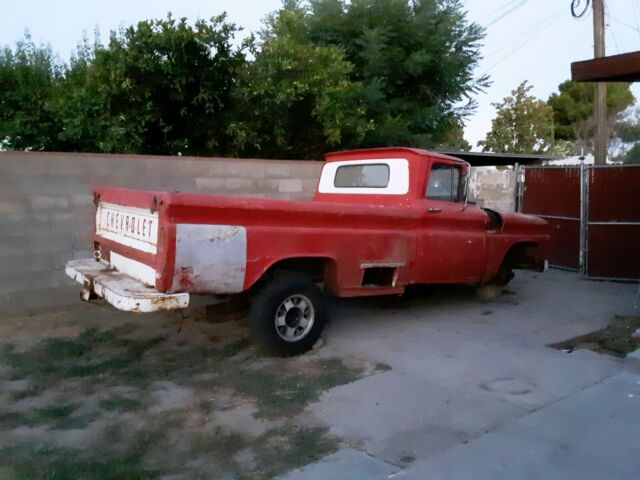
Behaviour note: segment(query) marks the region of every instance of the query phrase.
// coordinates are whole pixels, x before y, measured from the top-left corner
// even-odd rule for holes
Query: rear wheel
[[[303,353],[313,347],[321,334],[325,321],[325,302],[323,293],[315,284],[305,277],[297,275],[285,275],[272,280],[263,287],[256,296],[250,311],[250,320],[258,341],[268,352],[283,356],[289,356]]]

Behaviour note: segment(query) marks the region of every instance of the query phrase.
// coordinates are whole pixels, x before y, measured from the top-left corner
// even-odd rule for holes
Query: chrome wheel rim
[[[313,325],[315,317],[315,310],[311,301],[305,295],[296,294],[285,299],[276,310],[276,312],[274,320],[276,331],[283,340],[289,342],[297,342],[304,338],[309,332]]]

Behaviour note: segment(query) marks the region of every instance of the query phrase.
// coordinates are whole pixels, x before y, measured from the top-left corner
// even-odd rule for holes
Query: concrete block
[[[230,190],[239,190],[250,191],[253,185],[253,181],[248,179],[240,178],[225,178],[225,189]]]
[[[319,178],[323,163],[319,161],[293,161],[290,168],[292,177],[297,178]]]
[[[50,255],[46,253],[40,253],[38,254],[26,254],[0,257],[0,279],[9,276],[13,277],[14,275],[28,272],[45,271],[51,271],[51,262]]]
[[[207,162],[208,168],[208,175],[216,177],[222,177],[226,176],[226,172],[225,161],[221,160],[212,160]]]
[[[197,176],[205,176],[209,175],[210,165],[206,159],[187,159],[179,157],[175,157],[175,159],[169,159],[165,160],[165,166],[160,170],[153,173],[158,174],[167,172],[169,177],[172,174],[178,173],[182,176],[196,177]]]
[[[92,247],[92,230],[88,228],[84,229],[81,229],[72,233],[72,248],[75,250],[86,250]]]
[[[199,177],[195,179],[195,184],[198,191],[206,190],[211,191],[223,191],[225,187],[225,179],[221,178]]]
[[[284,162],[271,162],[266,165],[265,173],[267,177],[284,178],[289,178],[292,176],[291,169],[290,165]]]
[[[100,164],[100,159],[94,154],[80,154],[71,153],[67,154],[47,154],[45,159],[48,168],[46,172],[39,173],[60,176],[73,175],[71,176],[84,175],[96,169],[96,164]]]
[[[0,276],[0,293],[11,293],[28,291],[33,289],[50,288],[58,287],[62,285],[62,279],[51,270],[46,271],[26,272]]]
[[[71,260],[84,259],[89,258],[93,258],[93,251],[89,249],[85,249],[83,250],[75,250],[67,252],[56,252],[50,254],[51,259],[50,259],[53,270],[60,270],[64,269],[67,262]]]
[[[90,173],[93,175],[103,175],[129,177],[138,176],[143,176],[146,174],[145,167],[139,160],[138,156],[134,155],[122,155],[112,156],[110,155],[105,157],[101,156],[91,159],[91,162],[87,164],[86,174]]]
[[[0,235],[38,234],[43,234],[49,231],[49,215],[45,214],[11,214],[9,215],[3,215],[0,224]]]
[[[264,178],[266,169],[264,161],[254,160],[247,161],[230,159],[225,165],[226,176],[228,177],[247,178],[245,179]]]
[[[0,194],[0,215],[8,215],[23,214],[29,212],[29,198],[25,195],[12,195]]]
[[[93,206],[93,194],[72,194],[70,204],[73,207],[82,207]]]
[[[279,186],[278,190],[283,193],[291,193],[302,192],[302,180],[298,178],[293,178],[289,179],[279,179]]]
[[[77,306],[79,301],[79,284],[75,284],[72,280],[67,279],[62,286],[54,288],[32,288],[28,290],[8,293],[0,293],[0,312],[11,314],[18,314],[22,315],[40,312],[50,312],[54,309]]]
[[[93,207],[86,207],[75,211],[59,212],[54,212],[49,215],[50,230],[54,233],[66,233],[80,229],[85,229],[90,232],[95,221],[95,216]]]
[[[15,179],[16,184],[25,194],[37,196],[49,196],[53,197],[60,196],[67,196],[73,194],[83,193],[90,194],[91,192],[88,180],[88,176],[82,175],[33,175],[19,177]]]
[[[317,188],[318,180],[317,178],[310,178],[305,179],[302,179],[302,191],[306,194],[310,196],[312,196],[315,192]]]
[[[42,235],[6,235],[0,236],[0,257],[6,256],[53,252],[68,251],[72,251],[72,233],[64,232],[66,233],[53,233]]]
[[[14,176],[47,174],[50,170],[49,164],[50,154],[46,154],[27,152],[0,152],[0,168],[4,175],[15,177]]]
[[[38,211],[64,210],[69,207],[69,199],[65,197],[41,196],[32,196],[30,200],[31,206],[33,210]]]
[[[279,180],[271,178],[262,178],[254,181],[253,186],[253,194],[265,194],[270,195],[279,192]]]

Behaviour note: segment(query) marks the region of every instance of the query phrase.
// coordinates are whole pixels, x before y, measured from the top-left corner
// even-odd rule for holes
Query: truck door
[[[422,210],[417,232],[418,248],[418,278],[420,283],[474,283],[480,281],[485,269],[487,256],[486,237],[486,214],[474,204],[465,206],[463,182],[464,166],[456,162],[447,163],[445,159],[432,163],[424,191],[424,196],[419,202]]]

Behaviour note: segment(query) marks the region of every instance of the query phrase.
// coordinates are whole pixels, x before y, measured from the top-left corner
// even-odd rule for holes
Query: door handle
[[[428,210],[429,213],[441,213],[442,211],[442,209],[437,207],[430,207]]]

